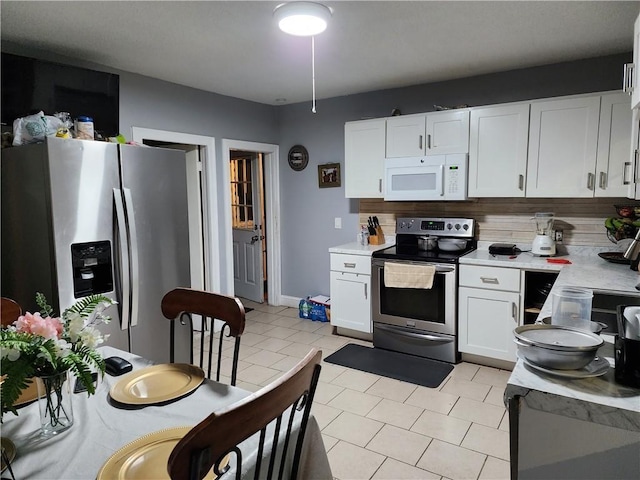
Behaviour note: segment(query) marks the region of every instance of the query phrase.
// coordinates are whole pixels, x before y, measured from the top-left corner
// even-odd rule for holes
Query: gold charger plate
[[[169,479],[167,471],[167,463],[170,455],[175,446],[192,427],[178,427],[158,431],[144,436],[126,445],[113,454],[105,463],[98,473],[97,480],[127,479],[127,480],[148,479],[160,480]],[[221,463],[221,470],[228,465],[228,455]],[[215,478],[212,469],[204,478],[211,479]]]
[[[14,443],[8,438],[4,437],[0,437],[0,444],[3,451],[7,458],[9,463],[13,461],[16,455],[16,447]],[[4,472],[8,465],[5,462],[5,458],[6,457],[2,456],[1,463],[1,471]]]
[[[134,405],[149,405],[160,403],[179,398],[195,390],[204,380],[204,372],[201,368],[188,364],[160,364],[132,372],[123,377],[110,389],[110,395],[112,399],[123,404]]]

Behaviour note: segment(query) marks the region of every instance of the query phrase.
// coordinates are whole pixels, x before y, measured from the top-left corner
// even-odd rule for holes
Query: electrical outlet
[[[342,227],[342,221],[341,217],[335,217],[334,221],[334,225],[335,229],[341,229]]]
[[[554,241],[558,243],[562,243],[563,241],[563,230],[555,230],[554,233]]]

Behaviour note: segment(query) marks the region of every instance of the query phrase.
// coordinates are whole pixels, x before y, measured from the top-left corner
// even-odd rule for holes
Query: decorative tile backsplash
[[[611,246],[613,250],[618,249],[607,238],[604,222],[606,218],[616,216],[615,204],[632,204],[637,203],[624,198],[575,199],[571,198],[538,199],[526,198],[484,198],[461,202],[390,202],[379,199],[361,199],[359,210],[360,223],[366,225],[367,216],[377,216],[385,234],[392,236],[395,232],[395,221],[397,217],[451,217],[474,218],[477,223],[478,240],[492,242],[512,242],[518,244],[530,244],[535,235],[535,223],[532,219],[534,212],[555,212],[554,228],[563,230],[563,244],[568,245],[601,246]]]

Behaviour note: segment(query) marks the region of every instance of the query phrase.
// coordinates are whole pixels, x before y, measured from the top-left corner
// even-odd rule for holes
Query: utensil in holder
[[[381,227],[377,226],[379,227],[375,227],[375,235],[370,235],[369,239],[369,243],[372,245],[381,245],[385,243],[385,239],[384,234]]]

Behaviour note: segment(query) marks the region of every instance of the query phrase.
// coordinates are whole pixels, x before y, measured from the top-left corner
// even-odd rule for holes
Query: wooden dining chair
[[[187,433],[174,448],[168,459],[168,472],[172,480],[201,480],[213,467],[215,475],[223,474],[228,455],[232,457],[230,464],[235,460],[235,479],[241,479],[243,471],[243,461],[248,460],[246,453],[241,451],[238,445],[255,434],[258,443],[254,478],[297,478],[305,433],[320,372],[322,355],[320,350],[314,348],[295,367],[267,386],[238,402],[213,413]],[[263,462],[266,470],[262,472]]]
[[[203,291],[185,288],[176,288],[165,295],[161,302],[161,309],[165,317],[171,320],[170,347],[170,362],[175,362],[175,337],[176,321],[183,322],[187,319],[193,333],[193,322],[192,315],[201,315],[203,320],[202,333],[200,340],[198,362],[194,356],[193,334],[190,341],[191,358],[194,363],[207,372],[207,377],[212,379],[213,355],[216,354],[215,380],[220,381],[223,361],[222,352],[225,338],[233,337],[234,341],[230,378],[230,384],[235,386],[236,382],[238,360],[240,344],[240,339],[245,327],[245,309],[238,298]],[[224,322],[219,332],[214,331],[214,319]],[[210,334],[207,342],[205,342],[205,325],[210,321]],[[215,333],[217,333],[217,343],[214,348]]]
[[[22,310],[19,304],[13,300],[5,297],[0,297],[0,321],[2,326],[6,326],[10,325],[16,321],[21,314],[22,316]]]

